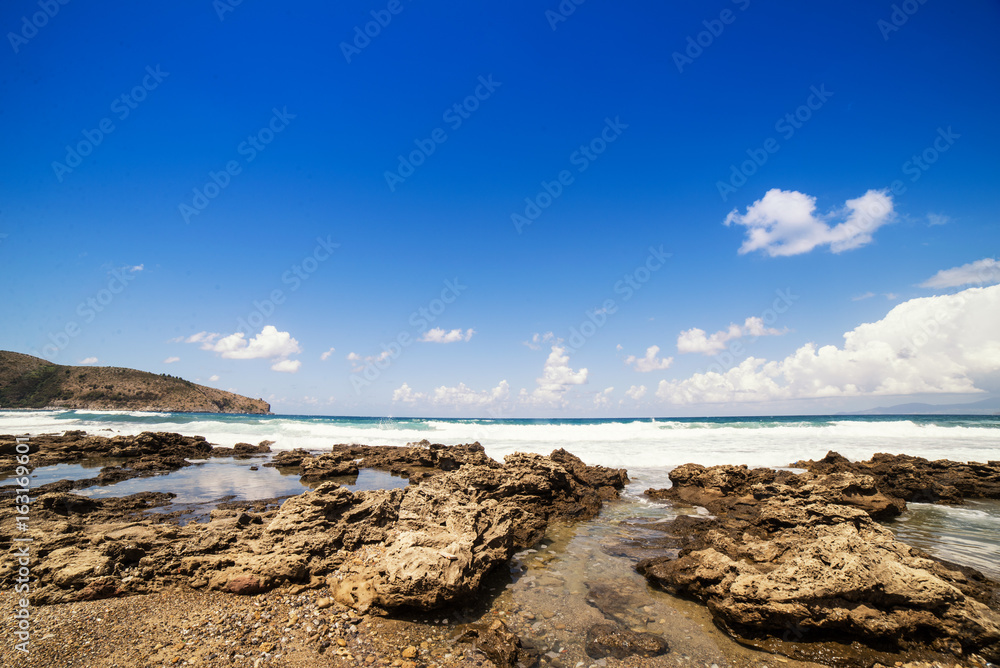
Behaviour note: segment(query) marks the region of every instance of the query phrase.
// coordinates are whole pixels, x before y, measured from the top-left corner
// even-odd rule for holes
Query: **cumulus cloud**
[[[431,401],[436,405],[459,407],[482,407],[501,403],[509,397],[510,388],[506,380],[502,380],[496,387],[489,390],[481,391],[472,390],[463,383],[459,383],[457,387],[442,386],[435,389]]]
[[[209,382],[216,382],[220,380],[220,376],[216,374],[214,374],[208,378]]]
[[[281,332],[271,325],[267,325],[254,338],[247,340],[243,332],[238,332],[224,337],[215,342],[207,341],[203,342],[202,349],[214,351],[224,358],[235,359],[271,359],[279,357],[283,357],[302,352],[298,342],[287,332]]]
[[[335,348],[331,347],[331,348],[321,354],[320,359],[323,361],[325,361],[335,352]]]
[[[649,372],[667,369],[673,362],[673,357],[661,358],[656,357],[661,349],[658,346],[654,345],[647,348],[645,357],[639,358],[634,355],[627,356],[625,360],[625,364],[630,366],[639,372]]]
[[[929,227],[948,224],[952,220],[949,216],[940,214],[932,213],[928,213],[927,215]]]
[[[632,385],[625,393],[628,397],[636,401],[640,400],[646,395],[647,389],[645,385]]]
[[[709,335],[702,329],[696,328],[683,331],[678,335],[677,344],[678,353],[701,353],[709,356],[725,350],[728,341],[746,336],[760,337],[781,335],[787,332],[787,329],[781,330],[774,328],[767,328],[761,317],[748,317],[742,326],[731,323],[728,328]]]
[[[939,271],[934,276],[920,284],[919,287],[938,289],[970,285],[989,285],[1000,283],[1000,262],[992,258],[985,258],[961,266]]]
[[[611,393],[612,393],[615,387],[609,387],[595,395],[594,400],[595,406],[600,407],[605,407],[609,405]]]
[[[274,359],[271,370],[294,373],[299,369],[301,362],[287,360],[288,357],[301,351],[298,341],[291,336],[289,332],[280,332],[274,326],[268,325],[263,328],[260,333],[248,340],[242,331],[227,336],[203,331],[185,338],[185,343],[197,343],[202,350],[212,351],[224,358],[231,359]]]
[[[282,359],[272,364],[270,368],[274,371],[289,373],[295,373],[301,368],[301,360],[296,360]]]
[[[469,328],[463,332],[461,329],[454,329],[447,331],[441,328],[432,328],[423,334],[418,340],[422,342],[441,343],[450,343],[462,341],[469,341],[475,332],[473,329]]]
[[[872,235],[878,228],[892,221],[894,214],[892,197],[885,191],[870,190],[858,198],[847,200],[843,208],[819,216],[816,212],[816,198],[797,191],[770,189],[763,198],[751,204],[742,216],[736,208],[728,214],[724,222],[727,226],[734,224],[746,227],[746,237],[738,253],[744,254],[759,250],[772,257],[797,255],[807,253],[820,246],[828,245],[833,253],[838,253],[864,246],[873,240]]]
[[[530,349],[535,350],[540,350],[543,344],[547,344],[555,341],[557,339],[552,331],[541,334],[535,332],[528,341],[521,342]]]
[[[424,393],[414,392],[405,382],[393,392],[392,399],[395,402],[412,403],[424,399],[425,397]]]
[[[171,364],[180,361],[180,358],[176,356],[172,356],[163,360],[164,365],[165,364]]]
[[[926,393],[971,393],[1000,390],[1000,338],[997,334],[996,315],[1000,310],[1000,285],[986,288],[970,288],[957,294],[913,299],[895,306],[881,321],[862,324],[844,335],[844,346],[806,344],[782,360],[772,361],[750,357],[728,371],[699,373],[680,381],[661,381],[657,391],[658,398],[675,403],[743,402],[788,399],[873,395],[904,395]]]
[[[570,387],[587,383],[588,371],[585,367],[577,371],[572,370],[569,365],[569,358],[565,352],[565,348],[554,344],[544,365],[542,377],[536,379],[537,386],[528,399],[534,403],[560,407],[566,404],[564,396]]]
[[[90,365],[95,364],[99,361],[97,357],[87,357],[79,361],[79,364],[84,365]]]

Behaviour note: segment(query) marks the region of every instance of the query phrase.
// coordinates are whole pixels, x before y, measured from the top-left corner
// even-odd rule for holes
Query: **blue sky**
[[[526,2],[448,7],[418,1],[267,4],[216,2],[63,4],[17,0],[1,9],[5,158],[0,164],[0,347],[60,362],[123,366],[176,375],[271,401],[276,412],[377,415],[681,415],[827,412],[911,401],[971,402],[1000,391],[997,184],[1000,8],[995,2],[811,2],[789,7],[748,0],[688,3]]]

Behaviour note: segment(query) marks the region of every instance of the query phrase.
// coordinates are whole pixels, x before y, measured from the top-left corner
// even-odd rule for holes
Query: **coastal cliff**
[[[33,356],[0,350],[0,408],[58,408],[77,409],[268,414],[271,406],[262,399],[253,399],[229,392],[196,384],[180,378],[119,367],[89,367],[57,365]]]

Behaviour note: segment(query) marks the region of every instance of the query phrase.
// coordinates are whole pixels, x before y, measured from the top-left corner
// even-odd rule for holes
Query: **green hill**
[[[271,406],[264,401],[196,384],[180,378],[117,367],[89,367],[57,365],[36,357],[8,351],[0,351],[0,408],[56,408],[106,410],[241,413],[268,414]]]

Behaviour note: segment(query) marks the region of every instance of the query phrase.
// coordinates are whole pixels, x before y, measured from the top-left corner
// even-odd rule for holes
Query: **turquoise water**
[[[1000,416],[805,416],[706,418],[582,419],[468,419],[341,417],[277,415],[270,416],[92,411],[0,411],[0,433],[40,433],[79,429],[102,434],[133,434],[148,430],[200,434],[216,445],[231,446],[238,442],[275,441],[272,449],[324,449],[335,443],[402,445],[424,439],[447,444],[480,441],[494,459],[516,451],[545,453],[562,446],[588,463],[628,468],[668,469],[688,461],[707,465],[740,463],[762,466],[784,466],[795,460],[822,457],[831,449],[853,459],[866,459],[876,452],[901,453],[965,461],[1000,460]]]

